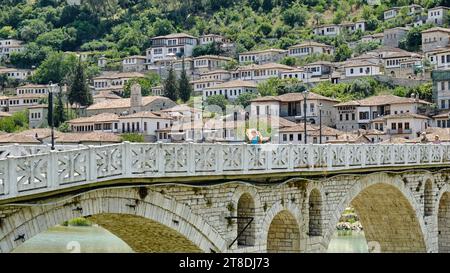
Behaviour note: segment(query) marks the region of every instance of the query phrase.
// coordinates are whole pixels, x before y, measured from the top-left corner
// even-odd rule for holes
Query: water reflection
[[[56,226],[51,228],[45,232],[41,233],[30,239],[20,246],[15,249],[12,253],[98,253],[126,253],[133,252],[129,246],[120,239],[108,231],[96,225],[88,227]]]
[[[327,252],[330,253],[368,253],[368,248],[366,240],[363,232],[353,232],[348,235],[341,235],[336,231],[331,240]]]

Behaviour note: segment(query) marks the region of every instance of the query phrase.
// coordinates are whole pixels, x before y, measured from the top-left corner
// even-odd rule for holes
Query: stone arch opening
[[[238,239],[238,246],[251,246],[255,245],[255,203],[251,195],[247,193],[243,193],[238,201],[237,212],[237,234],[240,235]],[[250,223],[251,220],[250,217],[253,218],[252,222]]]
[[[309,236],[318,236],[322,235],[322,200],[320,192],[316,189],[313,189],[310,194],[309,197]]]
[[[432,182],[431,180],[427,180],[425,184],[424,193],[424,214],[425,216],[429,216],[433,214],[433,205],[434,207],[433,200],[433,191]]]
[[[173,229],[155,221],[139,216],[127,214],[122,214],[106,213],[104,214],[97,214],[89,217],[89,220],[99,225],[112,233],[129,245],[135,252],[144,253],[178,253],[182,252],[191,253],[198,253],[203,251],[191,241],[181,234]]]
[[[345,208],[350,206],[354,208],[363,228],[369,252],[426,252],[427,249],[423,229],[423,224],[415,211],[420,206],[413,201],[412,197],[404,194],[396,184],[370,182],[368,186],[359,190],[355,188],[349,190],[350,195],[345,197],[339,207],[339,212],[335,215],[340,215]],[[340,219],[333,219],[332,224],[332,231],[328,230],[327,237],[329,240],[336,229],[336,225]],[[371,181],[381,179],[376,177],[367,177]],[[360,184],[354,187],[360,187]],[[388,179],[384,176],[383,179]]]
[[[296,220],[294,216],[287,210],[283,210],[276,215],[271,222],[268,232],[267,239],[267,252],[272,253],[295,253],[300,252],[300,230]]]
[[[438,213],[438,252],[443,253],[450,253],[450,192],[445,192],[442,196],[439,202]]]
[[[33,207],[22,207],[1,221],[9,223],[0,235],[0,252],[9,252],[36,235],[68,220],[79,217],[91,217],[91,222],[96,222],[115,235],[120,233],[113,228],[103,224],[99,215],[120,215],[120,217],[128,217],[130,221],[124,220],[120,221],[130,223],[145,219],[147,224],[142,225],[134,224],[135,227],[142,226],[156,226],[161,225],[165,228],[163,234],[175,239],[181,235],[203,252],[217,252],[224,251],[227,246],[226,242],[217,231],[204,220],[201,215],[193,213],[189,207],[172,199],[167,199],[160,193],[151,190],[143,200],[135,189],[117,188],[92,191],[79,196],[49,205],[45,205],[39,208]],[[188,249],[197,252],[191,244]],[[134,247],[135,251],[140,251],[138,247]],[[75,209],[73,203],[77,204]],[[126,239],[122,240],[128,243]],[[180,242],[181,238],[176,240]]]

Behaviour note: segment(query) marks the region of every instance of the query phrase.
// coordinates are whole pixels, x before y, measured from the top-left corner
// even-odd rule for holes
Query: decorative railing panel
[[[49,157],[46,155],[34,155],[27,157],[22,157],[16,160],[16,167],[15,171],[16,175],[16,186],[18,192],[44,188],[48,186],[48,179],[49,175],[48,171]]]
[[[0,148],[0,199],[6,199],[23,195],[54,190],[75,185],[95,183],[101,181],[138,177],[158,178],[165,177],[212,176],[226,174],[241,174],[245,175],[299,171],[334,171],[378,167],[417,165],[428,167],[438,164],[450,164],[450,144],[340,144],[310,145],[267,144],[261,145],[237,144],[196,144],[192,143],[172,144],[155,143],[149,144],[134,144],[126,142],[121,144],[102,146],[84,146],[60,148],[50,152],[49,146],[9,146]],[[7,154],[7,158],[1,158]]]

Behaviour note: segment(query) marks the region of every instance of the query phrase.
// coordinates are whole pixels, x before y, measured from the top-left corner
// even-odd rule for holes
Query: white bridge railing
[[[13,146],[20,150],[2,148],[0,152],[8,153],[7,157],[0,157],[0,199],[6,199],[81,185],[122,178],[130,178],[208,176],[266,173],[309,171],[326,171],[391,166],[423,165],[425,167],[446,163],[450,164],[450,144],[347,144],[303,145],[275,144],[252,145],[242,144],[196,144],[192,143],[176,144],[134,144],[125,142],[121,144],[85,147],[75,146],[62,148],[58,151],[50,151],[48,147],[42,148],[37,147]]]

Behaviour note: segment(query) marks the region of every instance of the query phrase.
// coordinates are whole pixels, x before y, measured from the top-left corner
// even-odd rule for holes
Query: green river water
[[[108,231],[98,226],[86,227],[74,227],[56,226],[30,239],[13,251],[15,253],[106,253],[126,253],[133,252],[131,248],[120,239]],[[339,252],[360,253],[368,252],[367,245],[363,233],[353,232],[353,235],[339,236],[336,232],[331,241],[329,247],[328,252],[333,253]]]

